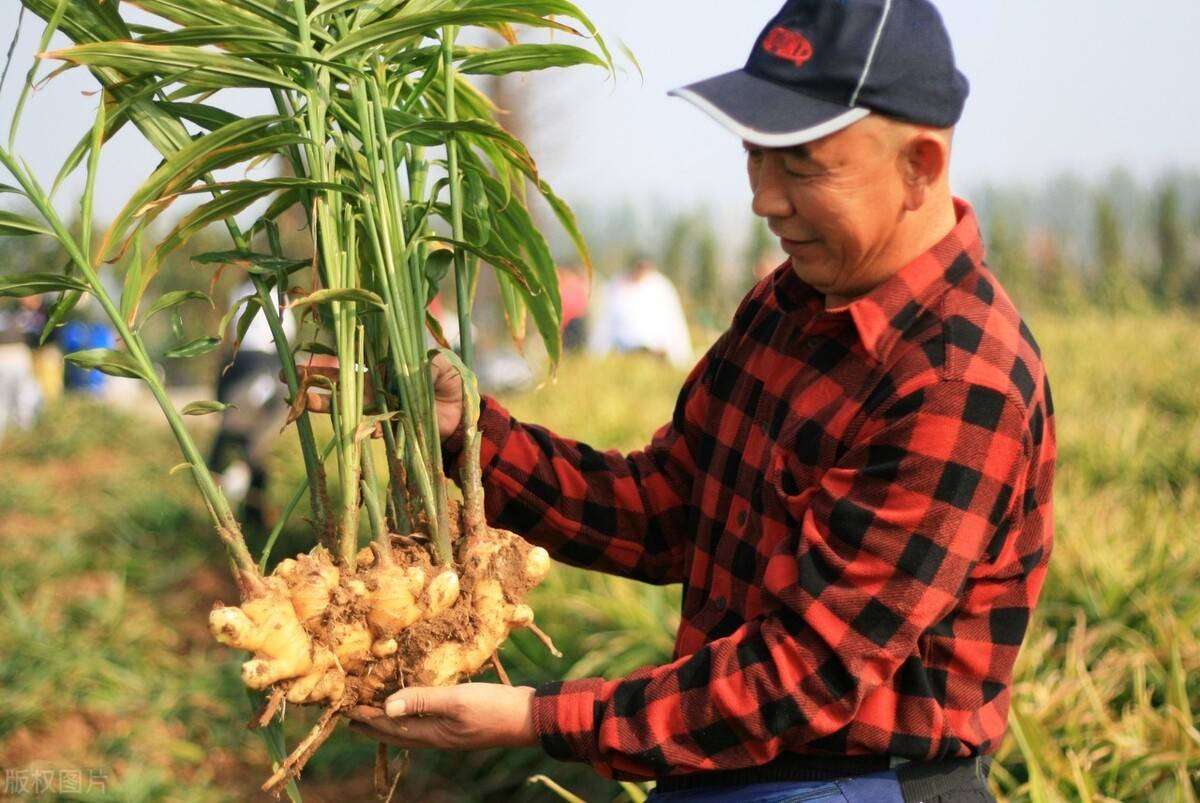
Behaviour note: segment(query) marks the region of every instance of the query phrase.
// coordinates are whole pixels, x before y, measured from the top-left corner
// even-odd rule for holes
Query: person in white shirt
[[[692,364],[692,347],[686,320],[678,294],[670,279],[658,271],[651,259],[639,258],[628,272],[612,280],[602,293],[589,340],[589,352],[598,356],[613,352],[648,352],[665,357],[674,367],[687,368]]]

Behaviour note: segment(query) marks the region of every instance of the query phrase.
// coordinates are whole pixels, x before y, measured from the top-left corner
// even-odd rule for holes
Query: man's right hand
[[[462,424],[463,385],[460,373],[443,354],[437,353],[430,364],[434,383],[435,403],[440,438],[444,441],[456,432]]]
[[[440,438],[444,441],[458,430],[462,422],[462,406],[463,400],[461,376],[458,371],[445,356],[439,353],[432,359],[431,372],[434,383],[436,413]],[[304,384],[310,376],[321,375],[336,380],[339,374],[339,370],[336,358],[324,355],[315,355],[304,363],[297,365],[300,382]],[[316,413],[328,413],[330,409],[330,396],[310,387],[306,394],[306,410]]]

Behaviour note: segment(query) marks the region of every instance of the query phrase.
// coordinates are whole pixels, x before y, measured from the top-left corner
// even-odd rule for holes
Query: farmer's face
[[[880,257],[886,258],[893,246],[905,208],[905,188],[901,155],[904,144],[892,122],[872,116],[825,138],[791,149],[767,149],[746,143],[754,212],[767,220],[801,279],[828,296],[846,299],[863,294],[879,283]]]

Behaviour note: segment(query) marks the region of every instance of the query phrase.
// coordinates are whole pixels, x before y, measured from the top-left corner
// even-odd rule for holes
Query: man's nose
[[[752,209],[755,214],[764,218],[786,218],[792,216],[793,210],[787,195],[780,160],[767,152],[763,158],[755,181],[752,188],[753,192]]]

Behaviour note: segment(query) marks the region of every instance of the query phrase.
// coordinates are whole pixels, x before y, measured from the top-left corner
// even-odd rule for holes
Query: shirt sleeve
[[[547,549],[555,559],[576,566],[660,584],[683,581],[684,544],[688,539],[692,487],[697,471],[692,454],[707,397],[702,382],[709,359],[707,354],[688,376],[679,395],[671,421],[659,429],[646,449],[625,455],[614,450],[601,452],[582,442],[556,436],[544,427],[519,422],[496,400],[485,397],[480,417],[481,455],[486,515],[490,524],[515,531],[528,540]],[[457,462],[460,439],[446,445],[448,466]]]
[[[635,778],[755,766],[790,750],[821,750],[821,740],[855,723],[850,741],[831,749],[843,753],[886,753],[898,728],[896,699],[872,695],[872,711],[863,702],[916,653],[917,637],[958,605],[969,575],[988,547],[1001,522],[1019,528],[1029,456],[1023,407],[1004,393],[956,381],[943,381],[901,398],[863,426],[855,445],[820,479],[805,508],[793,512],[794,530],[769,557],[763,583],[776,608],[680,660],[618,680],[584,679],[542,685],[535,694],[534,723],[544,748],[555,758],[589,762],[605,776]],[[930,752],[940,749],[933,732]]]

